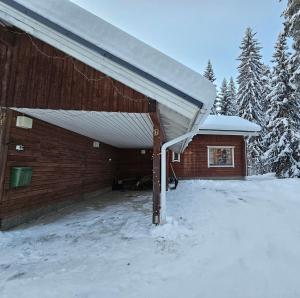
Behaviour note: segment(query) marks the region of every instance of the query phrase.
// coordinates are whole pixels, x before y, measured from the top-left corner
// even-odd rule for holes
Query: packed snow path
[[[167,225],[155,228],[150,225],[151,217],[151,193],[115,193],[108,195],[106,199],[90,201],[63,210],[58,214],[45,217],[37,222],[0,234],[0,298],[49,297],[153,298],[211,297],[246,298],[281,298],[300,297],[300,179],[277,180],[270,176],[252,178],[247,181],[193,181],[181,182],[177,191],[168,192],[168,212],[172,217]]]

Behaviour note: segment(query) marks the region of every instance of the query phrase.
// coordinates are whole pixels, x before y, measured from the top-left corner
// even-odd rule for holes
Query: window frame
[[[211,145],[213,146],[207,146],[207,158],[208,168],[235,168],[235,146],[215,146]],[[232,151],[232,164],[230,165],[210,165],[210,149],[231,149]]]
[[[181,154],[179,153],[175,153],[173,150],[172,152],[172,162],[180,162],[181,158]],[[177,154],[178,158],[179,159],[175,159],[175,154]]]

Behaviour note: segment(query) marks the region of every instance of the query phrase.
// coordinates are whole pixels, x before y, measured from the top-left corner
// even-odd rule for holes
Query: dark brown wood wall
[[[7,163],[5,173],[4,190],[1,205],[1,209],[0,218],[12,216],[16,215],[28,210],[50,204],[69,199],[81,199],[83,194],[93,192],[111,186],[116,171],[120,150],[111,146],[102,143],[99,148],[92,148],[93,140],[88,138],[52,125],[36,119],[34,119],[33,128],[28,130],[16,127],[16,117],[17,113],[14,113],[11,125],[8,149]],[[10,189],[9,183],[11,167],[15,166],[29,166],[33,168],[33,176],[31,186],[17,189]],[[25,151],[21,152],[16,151],[16,144],[21,144],[25,146]]]
[[[187,179],[196,178],[234,178],[243,177],[246,175],[245,170],[245,151],[244,138],[241,136],[232,136],[210,135],[199,135],[194,137],[189,145],[181,156],[181,161],[172,163],[176,174],[179,178]],[[207,146],[235,146],[234,159],[235,157],[235,168],[208,168],[208,157]]]
[[[145,155],[141,154],[140,150],[134,149],[120,149],[101,143],[99,148],[93,148],[93,140],[39,120],[33,118],[33,128],[28,130],[16,127],[17,112],[9,111],[12,115],[7,118],[7,131],[5,139],[1,144],[8,148],[4,163],[4,173],[3,194],[0,198],[0,219],[14,217],[38,208],[69,200],[81,200],[84,194],[100,190],[107,187],[111,187],[114,177],[130,178],[152,174],[152,150],[147,149]],[[15,166],[28,166],[33,168],[33,178],[30,186],[12,190],[9,185],[11,168]],[[26,151],[16,152],[16,145],[24,145]]]
[[[68,56],[64,53],[45,43],[19,30],[0,26],[0,102],[0,106],[7,107],[39,108],[77,110],[106,111],[119,112],[117,111],[128,112],[147,113],[152,109],[151,104],[144,95],[106,76],[102,73]]]
[[[120,156],[119,155],[119,160],[117,168],[117,176],[122,179],[127,178],[131,178],[147,176],[152,175],[153,157],[153,150],[147,149],[145,154],[141,154],[141,150],[131,149],[122,149]]]

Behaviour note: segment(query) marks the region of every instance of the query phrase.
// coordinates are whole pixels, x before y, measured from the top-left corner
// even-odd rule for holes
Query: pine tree
[[[213,68],[211,61],[209,60],[205,71],[204,72],[203,76],[213,83],[217,80],[216,79]],[[216,99],[213,106],[211,110],[211,114],[216,115],[217,113],[217,103],[218,99],[216,97]]]
[[[288,4],[287,8],[284,13],[286,21],[285,24],[286,30],[289,36],[290,36],[294,39],[293,47],[295,51],[294,55],[290,58],[291,64],[293,67],[293,75],[290,81],[295,85],[293,86],[298,94],[300,93],[300,0],[288,0]]]
[[[270,106],[270,99],[269,95],[271,91],[272,72],[270,67],[268,65],[264,65],[264,70],[262,80],[263,86],[262,107],[263,116],[261,120],[261,127],[262,129],[260,133],[262,139],[265,140],[266,135],[269,133],[267,126],[269,119],[269,114],[266,112],[269,110]],[[268,148],[268,145],[263,140],[262,144],[263,145],[262,149],[264,153]],[[270,167],[268,167],[265,163],[264,172],[266,173],[271,172]]]
[[[288,67],[289,63],[289,58],[286,36],[281,33],[275,46],[275,52],[273,56],[274,67],[273,76],[271,83],[271,91],[267,97],[267,101],[271,104],[267,112],[268,117],[267,128],[268,132],[264,138],[264,143],[267,148],[264,157],[266,167],[275,172],[277,177],[281,178],[294,177],[300,177],[300,165],[299,161],[300,145],[299,131],[297,131],[297,115],[299,112],[297,109],[297,102],[295,99],[295,93],[290,82],[291,74]]]
[[[254,122],[260,124],[262,116],[262,106],[261,106],[263,91],[262,83],[261,79],[263,75],[264,69],[260,53],[261,48],[258,42],[255,38],[256,33],[253,33],[251,28],[247,28],[245,36],[240,47],[241,53],[239,57],[240,64],[238,68],[239,74],[238,79],[239,89],[238,87],[237,99],[239,106],[239,114],[241,117]]]
[[[228,101],[229,103],[226,115],[232,116],[236,116],[238,112],[237,110],[237,106],[236,91],[235,83],[232,77],[231,76],[228,86]]]
[[[290,57],[289,62],[289,67],[292,74],[290,82],[291,82],[292,86],[295,91],[295,99],[297,100],[298,108],[300,110],[300,0],[288,0],[288,4],[287,8],[284,13],[285,19],[286,19],[285,26],[286,31],[288,35],[293,38],[293,44],[294,54]],[[298,116],[297,122],[299,131],[300,129],[300,120]]]
[[[224,77],[221,87],[221,88],[218,94],[215,104],[216,108],[216,111],[218,115],[224,115],[228,106],[228,94],[227,81]]]
[[[209,59],[207,67],[203,75],[206,78],[213,83],[214,83],[216,79],[212,65],[211,61]]]
[[[239,87],[237,94],[237,100],[239,108],[239,116],[255,123],[261,125],[262,121],[262,111],[263,89],[263,85],[262,78],[264,70],[263,64],[261,61],[261,56],[260,52],[261,48],[251,28],[247,28],[240,47],[241,51],[239,58],[240,64],[238,68],[239,73],[238,80]],[[250,137],[247,141],[248,163],[254,173],[263,173],[261,158],[263,152],[262,149],[262,141],[261,137]]]
[[[213,105],[211,109],[211,110],[210,114],[212,115],[216,115],[218,114],[217,109],[217,108],[219,105],[219,100],[218,96],[217,96]]]
[[[270,67],[267,65],[263,65],[263,71],[262,82],[263,86],[262,87],[262,111],[264,115],[269,108],[269,104],[270,104],[267,99],[267,97],[269,94],[271,90],[270,88],[272,75]],[[262,118],[266,120],[264,117]]]

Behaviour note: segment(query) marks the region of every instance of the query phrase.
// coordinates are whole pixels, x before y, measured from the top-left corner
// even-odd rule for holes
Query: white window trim
[[[177,153],[173,152],[172,153],[172,162],[180,162],[181,155],[180,154],[179,152],[178,154],[178,159],[175,159],[175,154]]]
[[[235,168],[235,146],[207,146],[207,156],[208,168]],[[210,149],[222,149],[220,148],[227,149],[233,149],[232,152],[232,165],[210,165],[209,156],[210,158],[209,153]]]

